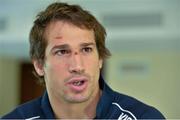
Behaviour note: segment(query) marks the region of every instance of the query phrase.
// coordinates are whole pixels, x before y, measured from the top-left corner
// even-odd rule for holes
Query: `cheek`
[[[50,79],[57,81],[55,80],[59,81],[63,81],[60,79],[64,79],[67,74],[67,64],[63,63],[62,63],[59,61],[50,61],[46,63],[45,69],[45,73],[47,77],[48,80],[52,80]]]
[[[56,70],[60,71],[58,70],[62,71],[67,67],[67,63],[65,62],[63,61],[65,60],[60,60],[57,58],[53,58],[49,60],[47,60],[46,64],[46,68],[50,71],[58,71]]]
[[[90,60],[86,60],[85,64],[86,66],[86,70],[90,72],[95,75],[95,74],[99,74],[100,69],[102,65],[101,66],[101,62],[97,59],[88,59]]]
[[[51,64],[50,63],[47,67],[46,65],[45,79],[46,83],[46,87],[51,91],[58,91],[61,93],[59,94],[64,94],[66,91],[64,87],[65,85],[65,81],[67,78],[68,74],[65,69],[65,67],[66,65],[59,64],[55,63]]]

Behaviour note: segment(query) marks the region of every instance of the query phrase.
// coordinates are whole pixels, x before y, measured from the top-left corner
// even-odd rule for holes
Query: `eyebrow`
[[[63,44],[61,45],[56,45],[51,49],[52,51],[56,49],[69,49],[70,47],[71,46],[67,44]],[[95,43],[91,42],[89,43],[84,43],[80,44],[80,47],[93,46],[95,46]]]
[[[68,44],[64,44],[60,45],[56,45],[50,50],[52,51],[58,49],[66,49],[70,48]]]
[[[95,43],[91,42],[89,43],[84,43],[80,44],[81,47],[92,46],[90,45],[94,46],[97,45]]]

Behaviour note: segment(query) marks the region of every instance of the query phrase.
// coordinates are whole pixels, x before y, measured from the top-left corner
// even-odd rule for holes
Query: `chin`
[[[66,99],[68,102],[73,103],[80,103],[88,101],[90,98],[90,96],[76,95],[72,96],[68,96]]]

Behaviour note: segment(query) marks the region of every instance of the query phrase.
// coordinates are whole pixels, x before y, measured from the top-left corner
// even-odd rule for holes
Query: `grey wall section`
[[[179,119],[180,111],[180,104],[178,104],[180,100],[179,92],[180,78],[180,52],[166,52],[168,51],[161,52],[155,51],[157,52],[149,52],[143,51],[139,52],[127,51],[129,52],[124,52],[114,53],[112,57],[107,61],[106,77],[109,84],[116,90],[122,93],[127,94],[136,98],[144,102],[157,108],[169,119]]]
[[[4,58],[0,57],[0,116],[1,116],[6,113],[13,109],[13,108],[19,104],[19,89],[20,91],[19,84],[20,86],[19,79],[19,63],[16,59],[10,58]]]
[[[28,39],[27,42],[9,42],[11,43],[7,42],[0,42],[0,56],[3,57],[9,57],[19,59],[29,60],[29,48]]]

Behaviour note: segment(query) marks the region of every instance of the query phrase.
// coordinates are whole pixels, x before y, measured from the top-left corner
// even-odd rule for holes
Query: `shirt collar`
[[[102,91],[102,94],[98,103],[96,110],[96,119],[106,118],[107,114],[110,109],[110,107],[112,104],[112,97],[113,99],[112,95],[112,91],[109,87],[105,82],[103,78],[102,79],[102,75],[101,77],[100,75],[99,84]]]
[[[42,98],[41,103],[41,107],[44,113],[44,117],[50,119],[55,119],[53,111],[50,104],[47,92],[46,90]]]

